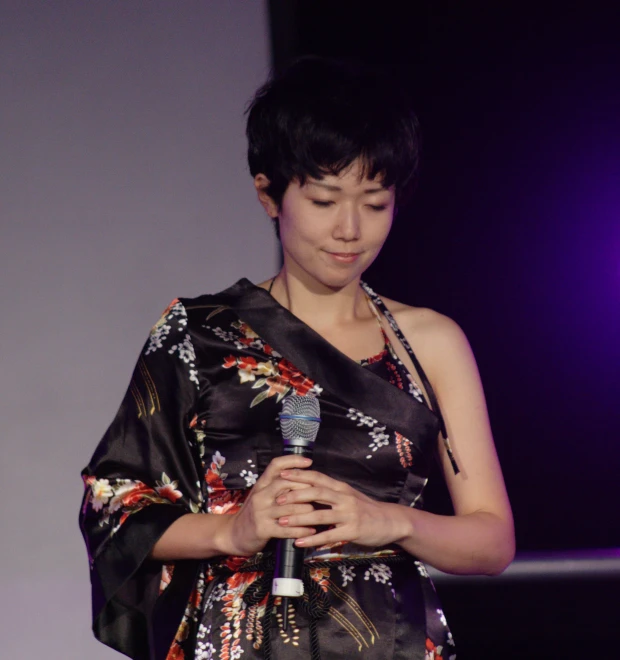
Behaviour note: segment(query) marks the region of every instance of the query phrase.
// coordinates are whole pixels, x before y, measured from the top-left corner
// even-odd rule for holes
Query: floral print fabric
[[[328,380],[300,370],[294,357],[254,327],[270,314],[282,314],[281,308],[263,291],[244,281],[220,295],[173,301],[153,329],[139,359],[123,403],[82,477],[86,487],[80,519],[91,562],[95,632],[102,641],[135,658],[248,660],[262,657],[266,625],[270,627],[272,658],[309,655],[309,617],[303,608],[289,603],[291,625],[285,632],[282,626],[282,605],[277,598],[270,611],[268,594],[250,605],[243,597],[263,573],[246,569],[248,558],[227,557],[201,562],[160,565],[147,559],[151,547],[172,522],[186,513],[235,514],[268,463],[283,450],[277,415],[286,394],[313,395],[320,400],[322,422],[315,446],[313,467],[343,481],[374,498],[418,507],[436,444],[439,427],[416,385],[388,343],[380,355],[350,366],[350,376],[356,379],[361,370],[373,373],[379,397],[396,390],[406,394],[412,405],[406,434],[392,428],[388,417],[349,405],[351,401]],[[347,543],[308,552],[309,577],[329,600],[328,613],[317,622],[322,657],[407,658],[455,658],[452,638],[425,567],[414,560],[390,563],[398,548],[367,549]],[[298,319],[283,317],[289,329],[309,343],[319,341]],[[257,312],[236,303],[250,299],[252,309],[258,301],[266,310]],[[330,364],[318,353],[316,359],[329,374]],[[350,558],[371,558],[361,566],[348,563]],[[414,646],[400,643],[402,637],[421,640]],[[279,342],[283,333],[278,326],[271,337]],[[121,627],[121,617],[130,617],[131,627]]]

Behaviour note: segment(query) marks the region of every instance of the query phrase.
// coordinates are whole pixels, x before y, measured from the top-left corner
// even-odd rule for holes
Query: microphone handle
[[[295,539],[280,539],[277,544],[272,593],[277,596],[283,596],[298,597],[303,595],[303,584],[302,580],[305,549],[294,545]],[[285,441],[283,453],[312,457],[312,444],[290,444]]]
[[[302,578],[305,549],[294,545],[295,539],[281,539],[277,542],[274,575],[272,586],[272,595],[277,596],[282,596],[283,612],[283,628],[286,632],[288,625],[288,597],[298,597],[303,596],[304,590]],[[285,440],[283,455],[292,454],[308,457],[312,456],[312,444],[299,445],[295,444],[288,444]]]
[[[274,595],[278,595],[294,597],[302,596],[304,592],[301,578],[303,574],[303,565],[305,553],[305,549],[294,545],[294,539],[282,539],[277,544],[274,575],[273,583],[274,587],[273,591]],[[299,584],[291,584],[294,582]]]
[[[283,452],[284,455],[289,455],[291,454],[300,455],[304,457],[312,458],[313,453],[313,449],[312,444],[290,444],[285,441]]]

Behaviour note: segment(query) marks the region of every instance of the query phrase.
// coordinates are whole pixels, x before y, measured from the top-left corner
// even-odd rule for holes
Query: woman
[[[259,201],[275,223],[283,251],[283,267],[274,278],[257,286],[244,279],[218,294],[174,301],[150,334],[120,410],[83,474],[86,488],[80,521],[91,559],[95,633],[101,641],[134,658],[236,658],[275,657],[454,658],[454,643],[423,562],[456,574],[497,574],[507,566],[514,554],[512,517],[494,448],[476,364],[459,326],[438,313],[380,298],[360,279],[387,239],[396,207],[410,188],[417,168],[418,125],[405,100],[381,78],[372,73],[325,60],[305,58],[257,92],[248,117],[249,161]],[[284,397],[290,394],[318,397],[322,420],[312,460],[283,454],[277,419]],[[274,543],[286,537],[307,550],[304,574],[306,595],[288,606],[289,627],[283,626],[283,603],[269,595]],[[431,462],[438,452],[456,515],[440,516],[421,510],[421,497]]]

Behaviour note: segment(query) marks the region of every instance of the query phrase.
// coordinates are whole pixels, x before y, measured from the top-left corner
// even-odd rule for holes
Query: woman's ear
[[[266,175],[259,173],[254,178],[254,183],[259,201],[269,216],[274,219],[278,217],[279,211],[277,204],[267,192],[270,182]]]

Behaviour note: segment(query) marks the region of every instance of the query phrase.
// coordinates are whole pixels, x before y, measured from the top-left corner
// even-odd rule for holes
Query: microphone
[[[295,454],[307,457],[312,457],[314,442],[318,433],[320,422],[320,408],[318,399],[313,396],[290,395],[283,400],[282,411],[279,416],[284,444],[284,455]],[[280,539],[277,544],[274,577],[272,583],[272,595],[283,597],[283,629],[287,630],[288,614],[288,597],[301,597],[305,593],[302,579],[305,550],[294,545],[295,539]]]

